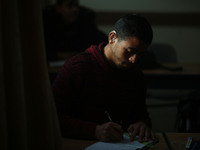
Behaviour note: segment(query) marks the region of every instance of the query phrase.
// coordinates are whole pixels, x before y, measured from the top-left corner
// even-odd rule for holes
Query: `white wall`
[[[80,4],[91,8],[97,11],[116,11],[121,12],[119,11],[149,12],[162,12],[166,13],[170,12],[175,13],[200,13],[200,0],[100,0],[80,0]],[[173,26],[153,26],[154,36],[153,42],[158,42],[167,43],[173,46],[177,53],[178,58],[178,62],[183,63],[200,63],[200,26]],[[100,26],[98,27],[107,33],[111,30],[111,26]],[[187,17],[186,20],[187,22]]]
[[[79,0],[81,5],[87,6],[96,10],[111,10],[122,11],[126,10],[143,11],[164,12],[199,12],[200,10],[200,1],[198,0]]]

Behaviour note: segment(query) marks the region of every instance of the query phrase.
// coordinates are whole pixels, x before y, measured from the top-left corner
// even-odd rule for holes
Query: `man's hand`
[[[130,140],[133,141],[137,134],[138,136],[139,134],[139,142],[144,142],[145,140],[145,142],[151,139],[152,140],[156,139],[155,138],[153,131],[144,123],[144,122],[141,121],[137,122],[133,124],[131,124],[128,128],[128,130],[127,130],[130,136]]]
[[[122,140],[123,135],[123,131],[121,125],[118,124],[113,122],[109,122],[101,125],[97,125],[96,128],[95,135],[98,140],[105,142],[118,141]]]

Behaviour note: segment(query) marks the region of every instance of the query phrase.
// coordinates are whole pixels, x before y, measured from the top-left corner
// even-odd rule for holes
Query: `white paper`
[[[137,148],[141,148],[145,145],[141,143],[136,140],[134,141],[130,141],[128,136],[127,135],[123,135],[123,140],[119,142],[98,142],[91,145],[84,150],[136,150]]]

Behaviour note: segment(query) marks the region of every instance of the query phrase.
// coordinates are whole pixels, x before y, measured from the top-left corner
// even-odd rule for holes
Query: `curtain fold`
[[[61,137],[52,93],[48,73],[45,54],[44,40],[42,27],[41,8],[40,1],[38,0],[31,1],[23,0],[7,0],[5,1],[0,1],[0,142],[0,149],[3,150],[15,149],[26,150],[31,150],[33,149],[42,150],[46,149],[51,150],[58,150],[62,149]]]

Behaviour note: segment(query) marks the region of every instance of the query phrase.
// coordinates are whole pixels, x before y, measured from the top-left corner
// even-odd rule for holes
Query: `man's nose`
[[[129,60],[131,63],[135,63],[137,55],[135,54],[133,54],[129,59]]]

